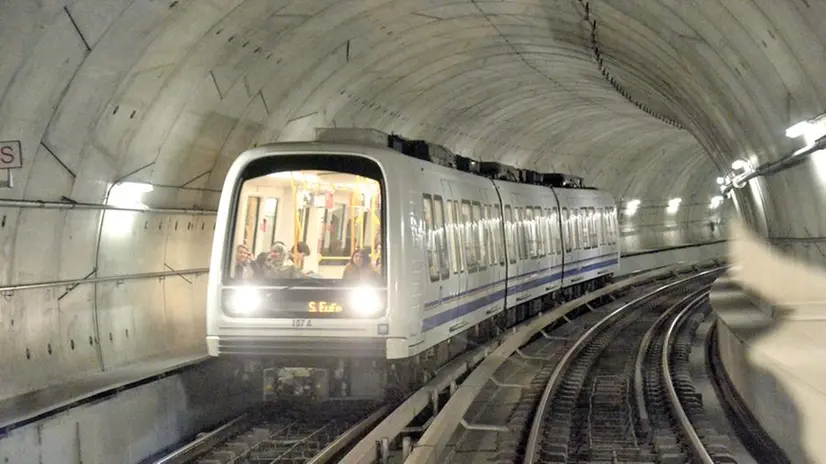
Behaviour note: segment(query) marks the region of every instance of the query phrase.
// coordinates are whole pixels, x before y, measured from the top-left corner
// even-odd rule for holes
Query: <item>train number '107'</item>
[[[338,304],[324,301],[312,301],[308,303],[308,312],[319,313],[339,313],[343,311],[342,306]]]
[[[312,327],[312,323],[310,319],[293,319],[292,322],[292,327],[300,328],[303,327]]]

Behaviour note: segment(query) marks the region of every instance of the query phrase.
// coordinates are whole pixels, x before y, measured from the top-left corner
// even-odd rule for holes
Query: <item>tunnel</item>
[[[812,0],[685,1],[603,0],[276,0],[107,0],[39,1],[8,0],[0,3],[0,272],[0,402],[100,372],[163,359],[189,359],[204,352],[206,284],[218,201],[229,166],[244,150],[273,142],[310,140],[319,127],[360,127],[431,141],[465,156],[539,171],[571,173],[615,197],[620,214],[620,242],[623,253],[699,245],[728,258],[739,277],[758,294],[779,304],[803,305],[807,318],[820,321],[824,276],[824,156],[815,141],[787,135],[787,129],[826,113],[825,3]]]

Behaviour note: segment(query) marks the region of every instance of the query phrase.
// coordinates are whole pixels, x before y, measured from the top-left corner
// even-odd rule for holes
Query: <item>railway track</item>
[[[716,273],[707,271],[693,278],[683,279],[611,313],[590,329],[567,351],[550,376],[533,420],[525,446],[523,462],[633,462],[637,463],[736,462],[726,447],[727,437],[717,433],[703,415],[702,405],[693,389],[688,371],[688,359],[693,333],[705,314],[697,309],[707,305],[707,290]]]
[[[202,464],[291,464],[306,463],[319,464],[333,461],[334,457],[353,440],[379,420],[388,411],[387,407],[372,402],[352,401],[333,405],[297,407],[285,404],[269,404],[256,411],[247,413],[230,421],[209,433],[202,434],[187,445],[155,462],[157,464],[181,464],[185,463]]]
[[[398,405],[343,401],[340,407],[327,404],[320,409],[302,409],[288,405],[271,405],[262,410],[245,414],[208,433],[201,434],[192,442],[155,462],[159,464],[186,463],[264,463],[387,462],[393,453],[392,462],[436,462],[461,461],[454,453],[464,444],[470,447],[494,445],[490,455],[496,462],[517,462],[524,453],[528,425],[536,422],[537,404],[547,396],[547,387],[559,368],[579,346],[583,336],[587,338],[608,318],[642,299],[676,279],[686,283],[680,291],[683,296],[704,285],[687,276],[700,271],[695,265],[680,265],[636,275],[541,314],[485,345],[475,347],[442,368],[430,382]],[[590,407],[608,404],[618,393],[631,391],[627,381],[618,380],[618,376],[630,375],[627,363],[614,363],[603,361],[607,373],[587,382],[594,399]],[[588,417],[576,416],[590,426],[590,435],[601,433],[603,425],[621,441],[621,435],[635,425],[628,419],[619,430],[609,425],[618,417],[600,409]],[[502,408],[510,410],[507,423],[495,426],[479,425],[495,410],[501,414]],[[646,330],[633,328],[635,343],[627,341],[619,348],[627,352],[639,343]],[[465,413],[484,387],[487,395],[479,408],[466,418]],[[466,431],[448,452],[444,453],[445,444],[459,426]],[[658,296],[651,301],[662,304],[676,298],[672,293]],[[511,373],[502,375],[497,368],[506,363]],[[658,315],[647,315],[649,327]],[[633,316],[623,318],[632,327]],[[703,276],[718,271],[704,271]]]

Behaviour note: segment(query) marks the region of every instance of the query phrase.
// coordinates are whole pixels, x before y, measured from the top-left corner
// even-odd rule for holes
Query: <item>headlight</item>
[[[351,290],[350,296],[350,306],[358,313],[362,315],[367,316],[374,314],[381,309],[381,300],[379,297],[378,293],[374,288],[367,286],[361,286]]]
[[[251,288],[239,288],[232,293],[228,301],[229,309],[234,313],[241,315],[248,314],[257,310],[261,303],[261,296],[258,290]]]

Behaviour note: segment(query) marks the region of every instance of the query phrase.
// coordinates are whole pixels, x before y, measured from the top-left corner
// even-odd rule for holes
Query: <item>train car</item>
[[[540,310],[550,301],[562,301],[607,283],[619,265],[615,203],[609,194],[588,188],[559,188],[545,183],[483,175],[479,163],[430,146],[375,131],[323,129],[317,141],[265,145],[243,152],[228,170],[218,209],[207,295],[207,348],[210,355],[236,357],[260,374],[265,390],[275,396],[309,394],[318,398],[381,397],[389,388],[408,389],[425,381],[431,372],[465,349],[468,343],[481,343]]]

